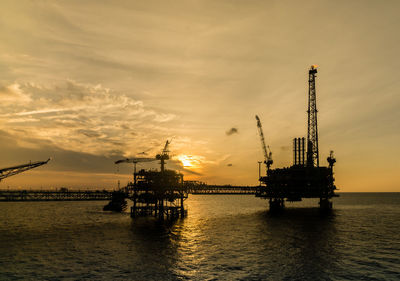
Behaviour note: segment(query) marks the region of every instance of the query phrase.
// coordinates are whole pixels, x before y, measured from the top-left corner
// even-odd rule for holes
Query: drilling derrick
[[[309,71],[309,82],[308,105],[308,123],[307,146],[307,166],[312,167],[319,167],[319,160],[318,137],[317,117],[316,96],[315,79],[317,71],[316,65],[312,65]]]

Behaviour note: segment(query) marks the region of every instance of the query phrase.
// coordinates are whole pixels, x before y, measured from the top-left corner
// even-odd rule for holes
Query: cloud
[[[12,105],[16,103],[24,103],[32,101],[30,95],[25,93],[20,89],[20,85],[16,83],[6,86],[1,86],[0,84],[0,102],[4,105]]]
[[[199,172],[194,171],[183,167],[184,168],[181,168],[182,171],[187,173],[188,174],[196,175],[198,176],[202,176],[203,174]]]
[[[42,141],[47,141],[56,146],[68,150],[96,154],[108,155],[113,154],[117,151],[125,155],[129,154],[139,146],[142,151],[152,149],[159,149],[151,146],[160,139],[167,130],[166,126],[176,118],[175,114],[147,108],[142,101],[133,98],[127,95],[99,85],[83,84],[69,80],[57,84],[49,85],[42,85],[31,83],[17,83],[0,87],[0,101],[9,106],[0,108],[0,128],[8,132],[18,140],[21,146],[33,146],[42,144]],[[25,142],[28,137],[31,143]]]
[[[226,135],[231,136],[229,135],[237,134],[238,133],[238,129],[234,127],[233,127],[227,131],[226,134]]]

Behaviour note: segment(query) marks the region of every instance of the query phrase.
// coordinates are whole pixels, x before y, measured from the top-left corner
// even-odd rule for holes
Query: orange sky
[[[125,157],[151,157],[160,152],[167,139],[172,139],[170,150],[174,160],[168,163],[167,168],[182,170],[187,179],[197,179],[213,184],[257,185],[258,163],[263,157],[254,115],[258,113],[263,124],[264,133],[273,153],[274,167],[289,166],[292,161],[292,138],[306,136],[308,69],[312,64],[318,64],[317,99],[321,164],[325,165],[330,150],[334,150],[337,159],[336,182],[341,191],[400,191],[399,161],[400,91],[398,46],[400,45],[398,12],[400,5],[399,1],[322,1],[100,1],[2,1],[0,12],[0,135],[1,153],[0,166],[4,167],[54,157],[49,164],[2,181],[0,187],[43,188],[65,186],[99,188],[116,187],[118,179],[124,185],[131,176],[132,166],[126,165],[114,166],[113,161]],[[142,168],[155,168],[157,164],[146,163]]]

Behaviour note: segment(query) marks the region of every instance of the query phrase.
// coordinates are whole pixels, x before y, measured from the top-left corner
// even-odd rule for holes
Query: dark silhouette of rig
[[[187,212],[184,207],[184,200],[189,196],[183,180],[183,174],[175,171],[165,169],[165,161],[169,159],[168,145],[171,142],[167,141],[162,152],[154,158],[133,158],[120,160],[115,162],[116,164],[123,163],[134,163],[134,181],[129,183],[126,187],[119,190],[113,193],[111,202],[103,208],[105,210],[118,211],[120,212],[126,209],[127,205],[126,199],[132,200],[133,204],[130,212],[132,218],[143,216],[153,216],[162,219],[173,219],[185,216]],[[142,162],[150,162],[160,160],[160,170],[136,170],[136,164]]]
[[[317,73],[317,66],[313,65],[309,70],[308,111],[308,124],[307,141],[304,137],[293,139],[293,164],[291,167],[271,169],[272,161],[272,154],[265,142],[260,119],[256,116],[259,131],[263,148],[266,167],[266,176],[259,177],[260,185],[256,192],[256,196],[262,198],[269,199],[270,210],[273,211],[283,209],[285,200],[291,202],[296,201],[300,201],[304,198],[320,198],[320,208],[324,210],[330,210],[332,206],[331,198],[338,195],[335,194],[336,186],[334,185],[333,168],[336,161],[332,150],[327,160],[329,165],[326,167],[320,167],[319,162],[318,133],[315,78]]]

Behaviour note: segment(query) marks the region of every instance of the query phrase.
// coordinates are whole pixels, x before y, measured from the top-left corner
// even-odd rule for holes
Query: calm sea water
[[[0,203],[0,280],[205,280],[400,280],[400,193],[348,193],[334,199],[334,212],[327,216],[320,215],[317,208],[319,202],[312,200],[287,205],[286,211],[278,216],[270,216],[267,212],[267,201],[250,196],[225,195],[209,196],[193,195],[187,200],[188,216],[172,224],[161,223],[145,218],[132,220],[129,215],[103,212],[102,208],[105,202],[58,202]]]

